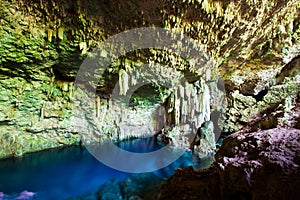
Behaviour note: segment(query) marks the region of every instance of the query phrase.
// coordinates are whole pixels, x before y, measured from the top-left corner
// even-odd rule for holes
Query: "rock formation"
[[[299,196],[298,192],[300,188],[299,151],[300,153],[300,133],[299,129],[274,128],[275,129],[243,134],[239,133],[233,134],[224,140],[223,144],[215,157],[215,161],[212,166],[208,169],[200,171],[194,171],[193,168],[180,169],[176,171],[175,175],[169,179],[163,187],[159,199],[254,199],[297,199]]]
[[[299,1],[260,0],[252,1],[246,0],[238,1],[192,0],[140,1],[108,1],[84,0],[72,1],[46,0],[34,1],[24,0],[11,2],[4,0],[0,6],[1,25],[0,30],[1,54],[0,67],[0,140],[2,145],[0,157],[18,156],[24,153],[80,142],[79,130],[70,125],[70,118],[76,107],[74,103],[74,81],[78,69],[90,51],[101,42],[113,35],[133,28],[154,26],[167,28],[190,37],[198,42],[216,62],[216,70],[206,70],[204,74],[199,74],[206,82],[209,78],[216,82],[217,73],[222,76],[228,96],[229,108],[223,130],[229,132],[235,132],[254,119],[258,113],[266,112],[275,104],[279,104],[285,99],[299,90],[299,79],[297,75],[299,47]],[[122,56],[111,65],[105,77],[100,80],[96,89],[107,94],[111,91],[118,76],[123,69],[127,74],[131,67],[140,66],[141,63],[162,63],[184,73],[190,84],[200,78],[188,62],[175,55],[161,50],[150,49],[133,52]],[[181,115],[184,122],[194,113],[188,111],[194,108],[192,104],[188,106],[180,100],[181,110],[175,108],[175,124]],[[126,73],[120,76],[122,94],[126,91]],[[288,75],[290,79],[285,79],[286,69],[295,69],[293,73]],[[95,99],[95,105],[106,104],[105,100]],[[206,116],[196,124],[194,129],[210,117]],[[102,49],[101,56],[106,58],[110,53]],[[100,105],[94,114],[101,119]],[[95,123],[87,122],[89,127],[98,127]],[[119,136],[113,131],[109,131],[113,138]],[[112,129],[116,130],[115,123],[109,123]],[[192,93],[192,89],[185,88],[183,91]],[[135,83],[136,79],[131,79],[131,84]],[[178,104],[180,97],[175,95]],[[89,116],[83,120],[90,121]],[[209,107],[206,104],[206,115]],[[215,110],[213,102],[211,108]]]
[[[297,199],[299,189],[299,169],[300,123],[299,118],[300,64],[300,0],[154,0],[116,0],[112,1],[102,0],[23,0],[17,1],[1,0],[0,6],[0,158],[23,155],[25,153],[66,145],[79,144],[83,141],[100,141],[104,138],[110,138],[114,141],[130,137],[139,137],[154,133],[164,128],[174,128],[168,135],[177,146],[190,147],[191,143],[196,144],[195,151],[200,157],[215,150],[216,132],[234,133],[225,139],[223,144],[215,157],[215,162],[210,168],[203,171],[195,171],[191,168],[178,170],[162,189],[159,199]],[[116,34],[141,27],[162,27],[192,39],[203,49],[204,61],[190,60],[180,57],[180,52],[169,52],[164,49],[147,48],[129,52],[115,59],[107,68],[96,84],[85,81],[74,84],[78,70],[87,57],[93,57],[92,49]],[[185,78],[187,82],[171,91],[161,88],[158,83],[165,84],[177,78]],[[152,75],[144,76],[145,63],[154,66]],[[141,73],[145,79],[145,83],[155,82],[145,89],[139,85]],[[111,52],[102,48],[98,56],[109,59]],[[123,104],[118,102],[119,98],[131,93],[132,98]],[[106,194],[111,198],[119,199],[120,187],[115,183],[117,194]],[[184,49],[185,43],[176,43],[177,48]],[[195,134],[197,131],[202,133],[190,138],[188,134]],[[194,65],[202,66],[203,62],[205,67],[195,69]],[[228,110],[222,110],[226,102]],[[140,194],[131,193],[138,198]],[[156,74],[162,74],[158,80]],[[129,88],[136,88],[135,92]],[[0,193],[0,198],[5,194]]]
[[[291,100],[287,99],[287,105],[274,107],[267,115],[259,116],[241,130],[225,138],[222,145],[215,155],[215,160],[209,169],[196,171],[192,168],[180,169],[176,171],[174,176],[169,179],[163,186],[159,199],[245,199],[299,199],[298,193],[300,180],[299,160],[300,150],[300,133],[299,129],[300,111],[300,99],[298,95],[293,103],[289,104]]]

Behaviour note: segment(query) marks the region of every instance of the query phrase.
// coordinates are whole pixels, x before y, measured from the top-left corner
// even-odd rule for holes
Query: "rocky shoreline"
[[[298,199],[300,187],[300,130],[292,128],[277,128],[273,129],[249,133],[240,134],[232,134],[224,140],[223,144],[215,157],[215,161],[209,169],[194,172],[193,168],[180,169],[176,171],[174,176],[169,179],[162,187],[159,199],[163,200],[166,199],[229,199],[250,199],[254,200],[263,199]]]
[[[116,141],[131,137],[143,137],[151,130],[160,131],[162,127],[173,126],[167,138],[178,145],[187,144],[181,130],[188,134],[193,134],[203,125],[212,121],[214,111],[219,111],[226,101],[227,108],[220,117],[224,120],[222,128],[218,131],[229,135],[217,152],[214,164],[208,169],[196,172],[191,168],[178,170],[174,176],[170,178],[162,188],[159,199],[293,199],[298,197],[299,183],[300,73],[300,0],[202,0],[151,0],[147,1],[125,0],[108,1],[104,0],[44,0],[34,1],[24,0],[16,1],[2,0],[0,7],[0,158],[19,157],[26,153],[64,146],[81,144],[85,138],[98,141],[107,138]],[[74,81],[83,62],[94,48],[114,35],[142,27],[160,27],[188,37],[204,49],[207,56],[215,61],[212,65],[196,69],[193,63],[181,58],[179,52],[168,52],[164,49],[150,48],[127,53],[114,60],[103,77],[98,77],[96,84],[84,83],[80,85],[90,87],[96,92],[85,101],[82,97],[76,98]],[[165,74],[161,78],[166,82],[175,78],[164,69],[179,72],[189,83],[167,96],[161,86],[145,88],[143,93],[136,93],[136,98],[132,100],[133,107],[125,109],[114,104],[109,99],[115,86],[119,85],[121,94],[126,94],[128,88],[136,85],[145,64],[163,64],[162,70],[155,66],[150,82],[157,79],[156,74]],[[208,137],[201,133],[191,142],[200,155],[215,151],[212,127]],[[150,107],[137,107],[137,105],[148,105],[151,94],[153,99],[159,97],[169,114],[160,116],[164,119],[162,124],[150,117]],[[87,115],[75,106],[87,104],[86,109],[92,111]],[[225,90],[223,97],[216,95],[218,87]],[[71,121],[75,111],[82,115],[75,121]],[[103,58],[110,57],[104,48],[100,53]],[[149,39],[157,42],[158,37]],[[90,101],[94,103],[90,108]]]

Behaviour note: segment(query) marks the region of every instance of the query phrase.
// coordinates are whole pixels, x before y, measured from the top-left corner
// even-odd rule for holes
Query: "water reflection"
[[[16,159],[6,159],[0,161],[0,199],[10,198],[10,199],[19,197],[24,191],[36,193],[32,198],[45,200],[56,199],[62,199],[87,193],[97,191],[102,184],[113,178],[123,180],[131,174],[115,170],[104,165],[94,158],[85,148],[76,146],[61,148],[40,152],[25,155],[24,157]],[[139,153],[155,151],[163,146],[157,143],[153,138],[142,138],[144,139],[127,140],[117,144],[117,145],[125,150]],[[200,165],[199,160],[193,160],[192,152],[187,152],[178,159],[177,161],[166,167],[153,173],[161,178],[166,178],[172,175],[177,168],[195,165]],[[3,196],[8,193],[11,196]]]

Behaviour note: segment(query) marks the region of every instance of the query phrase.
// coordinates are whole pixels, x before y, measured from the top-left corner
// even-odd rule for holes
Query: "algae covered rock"
[[[16,1],[2,0],[0,7],[0,107],[1,143],[5,146],[3,156],[16,155],[43,148],[42,146],[37,148],[33,141],[43,141],[45,148],[68,144],[78,143],[80,139],[78,133],[69,123],[72,111],[73,82],[80,66],[91,50],[101,42],[113,35],[128,30],[141,27],[163,27],[188,36],[197,41],[218,64],[218,71],[208,71],[207,76],[215,77],[219,72],[226,81],[230,81],[234,89],[229,91],[229,100],[233,100],[236,107],[229,110],[228,124],[225,130],[231,132],[238,129],[257,112],[264,110],[279,97],[286,98],[286,87],[270,89],[270,95],[265,97],[265,101],[252,104],[253,99],[241,96],[256,95],[265,89],[265,85],[277,75],[284,65],[283,60],[288,62],[298,54],[299,34],[299,0],[291,0],[223,1],[159,1],[154,0],[148,1],[118,1],[93,0],[89,1],[53,0],[30,1],[26,0]],[[127,70],[137,63],[151,62],[165,64],[179,71],[188,71],[190,64],[179,56],[156,49],[151,49],[131,53],[122,57],[112,65],[104,81],[99,81],[102,91],[108,92],[120,69]],[[12,142],[17,141],[30,141],[26,148],[17,147],[17,151],[8,149]],[[189,116],[191,105],[184,103],[183,107],[185,122]],[[191,82],[199,80],[199,75],[191,71],[187,78]],[[101,56],[105,57],[109,56],[109,52],[103,50]],[[289,86],[288,90],[294,90],[295,86]],[[239,89],[239,96],[233,90]],[[186,92],[191,92],[190,88],[185,88]],[[8,131],[8,140],[5,135]],[[131,82],[137,81],[132,78]]]

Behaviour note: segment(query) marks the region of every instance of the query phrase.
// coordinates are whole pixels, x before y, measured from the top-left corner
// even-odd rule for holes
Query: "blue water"
[[[53,199],[63,199],[88,193],[97,191],[102,184],[113,178],[123,180],[132,174],[118,171],[104,165],[94,158],[85,148],[76,146],[60,148],[25,155],[21,158],[0,160],[0,199],[26,199],[27,192],[24,197],[24,191],[34,192],[35,194],[32,199],[52,200]],[[163,146],[159,144],[152,138],[144,138],[142,139],[137,139],[124,141],[117,144],[120,147],[126,150],[139,153],[155,151]],[[178,159],[177,161],[163,169],[152,173],[162,178],[166,178],[172,175],[177,168],[195,165],[199,165],[199,160],[194,159],[191,152],[187,152]]]

